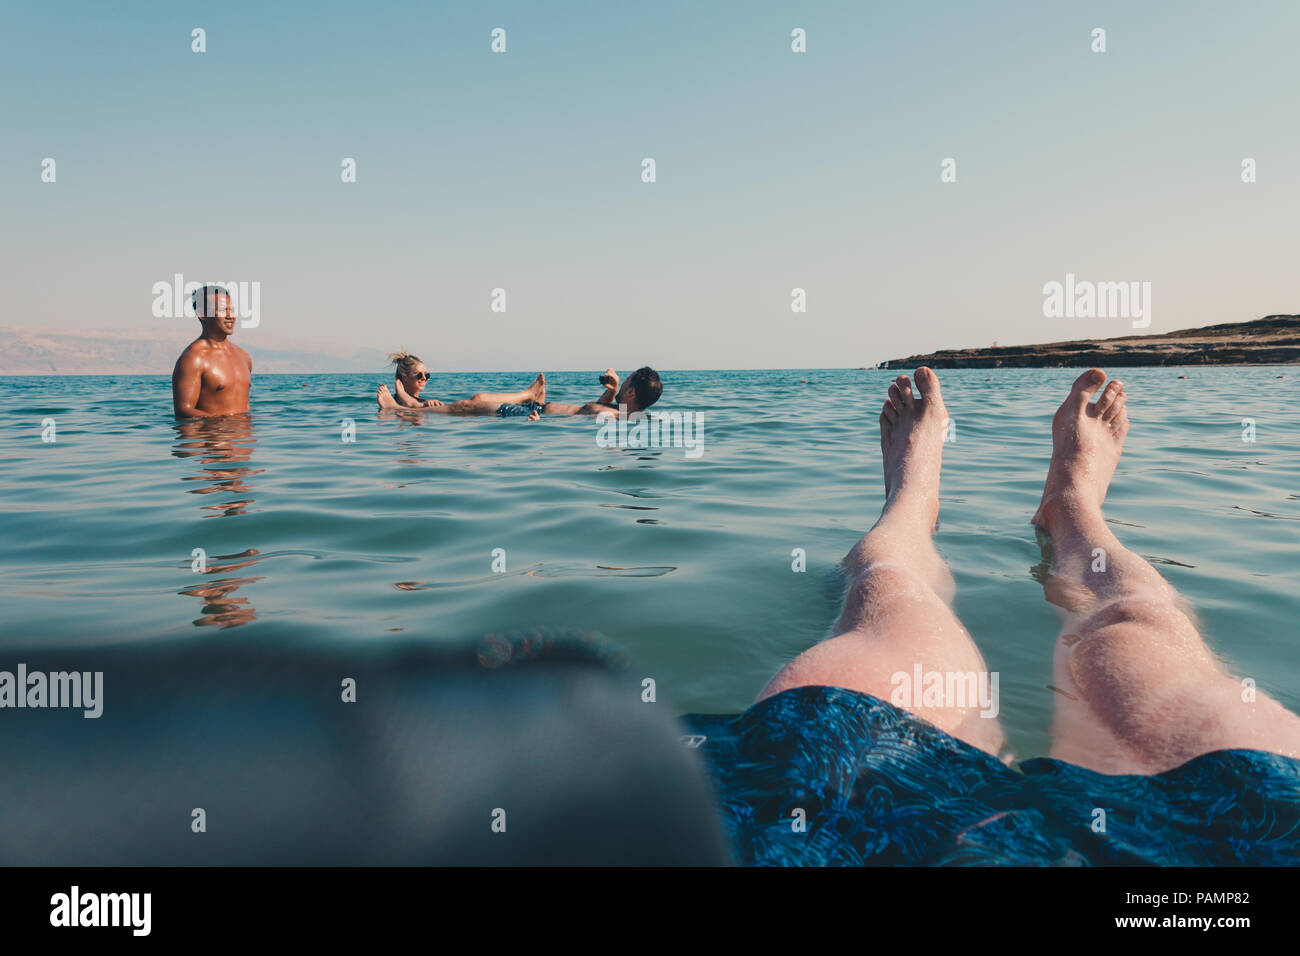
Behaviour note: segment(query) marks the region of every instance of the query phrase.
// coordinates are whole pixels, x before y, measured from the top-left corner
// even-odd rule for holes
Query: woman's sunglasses
[[[430,374],[426,371],[423,371],[414,373],[414,377],[419,380],[429,380]]]

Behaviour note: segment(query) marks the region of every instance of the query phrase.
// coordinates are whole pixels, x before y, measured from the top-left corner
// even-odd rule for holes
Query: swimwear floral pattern
[[[1046,757],[1027,761],[1017,770],[883,700],[847,689],[820,686],[791,689],[760,702],[739,715],[688,715],[683,718],[690,744],[704,757],[736,861],[745,865],[1292,865],[1300,861],[1300,761],[1261,751],[1227,750],[1203,755],[1159,776],[1109,776]]]

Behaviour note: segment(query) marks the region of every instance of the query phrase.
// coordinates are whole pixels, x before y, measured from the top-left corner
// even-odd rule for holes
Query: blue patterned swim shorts
[[[522,403],[503,403],[498,408],[496,414],[502,417],[527,417],[535,411],[540,414],[543,405],[534,401],[527,401]]]
[[[703,757],[735,859],[744,865],[1265,865],[1300,865],[1300,761],[1263,751],[1226,749],[1203,755],[1158,775],[1105,775],[1050,758],[1027,760],[1015,769],[887,702],[853,690],[811,685],[776,694],[738,715],[687,715],[681,718],[691,746]]]

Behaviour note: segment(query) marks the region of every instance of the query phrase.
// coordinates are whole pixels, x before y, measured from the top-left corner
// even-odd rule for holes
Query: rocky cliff
[[[911,369],[924,364],[934,368],[1057,367],[1090,367],[1286,364],[1300,363],[1300,315],[1275,315],[1249,322],[1224,324],[1154,335],[1136,335],[1105,339],[1082,340],[1033,345],[946,350],[887,361],[879,367],[893,369]]]

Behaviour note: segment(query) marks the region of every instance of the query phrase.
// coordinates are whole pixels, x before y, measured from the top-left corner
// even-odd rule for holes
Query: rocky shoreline
[[[1081,340],[1032,345],[946,350],[887,361],[877,367],[887,369],[911,369],[924,364],[936,369],[975,368],[1090,367],[1300,364],[1300,315],[1273,315],[1249,322],[1224,324],[1154,335],[1136,335],[1105,339]]]

